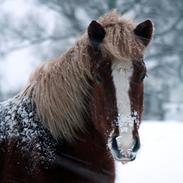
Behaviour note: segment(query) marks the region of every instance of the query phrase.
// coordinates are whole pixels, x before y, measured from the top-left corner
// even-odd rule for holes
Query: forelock
[[[111,24],[115,24],[120,21],[120,15],[116,12],[118,11],[114,10],[112,11],[111,11],[107,13],[103,16],[98,19],[99,24],[100,23],[105,27],[107,25]]]
[[[138,38],[134,33],[134,29],[136,24],[133,21],[125,19],[114,10],[108,13],[99,19],[98,22],[104,27],[106,32],[106,36],[103,42],[101,47],[103,50],[103,52],[107,52],[110,55],[116,59],[121,60],[132,60],[141,58],[143,54],[143,52],[145,48],[141,41]]]

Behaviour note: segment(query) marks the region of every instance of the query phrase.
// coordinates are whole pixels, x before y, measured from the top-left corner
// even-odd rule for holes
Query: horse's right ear
[[[151,40],[152,39],[153,29],[153,23],[149,20],[147,20],[143,22],[138,25],[137,26],[134,30],[134,32],[140,39],[144,45],[145,46],[147,46]]]
[[[97,22],[97,21],[94,20],[89,24],[88,29],[88,35],[91,42],[95,44],[98,44],[102,42],[105,36],[106,32],[102,26],[102,25]]]

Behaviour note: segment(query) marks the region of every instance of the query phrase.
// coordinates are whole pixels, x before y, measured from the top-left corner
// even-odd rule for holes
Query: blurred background
[[[146,62],[148,69],[148,76],[145,83],[145,119],[170,120],[183,120],[183,54],[183,1],[181,0],[115,0],[105,0],[101,1],[95,0],[90,1],[80,0],[26,0],[0,0],[0,101],[10,97],[18,92],[26,82],[31,71],[41,62],[54,57],[63,52],[72,45],[79,35],[85,30],[92,19],[96,19],[105,13],[115,8],[123,15],[129,19],[135,19],[137,23],[148,18],[154,22],[155,28],[155,33],[153,42],[146,55]]]
[[[152,134],[155,138],[143,144],[152,142],[153,146],[149,147],[156,152],[157,148],[165,148],[161,156],[157,153],[154,158],[158,161],[164,160],[165,161],[171,157],[174,157],[174,161],[178,161],[183,163],[183,159],[176,154],[183,150],[183,145],[181,141],[183,127],[179,124],[183,121],[183,28],[183,0],[177,0],[102,0],[104,1],[92,0],[89,1],[83,0],[0,0],[0,102],[18,93],[25,84],[30,74],[37,65],[64,52],[68,48],[73,45],[75,41],[87,27],[91,20],[96,19],[107,12],[116,8],[122,15],[128,19],[135,19],[136,22],[140,22],[146,19],[150,19],[154,22],[155,28],[154,40],[146,53],[145,60],[148,70],[148,76],[145,80],[145,105],[144,120],[148,122],[142,128],[142,132],[145,137]],[[179,183],[183,183],[183,178],[173,181],[173,177],[178,177],[176,173],[179,168],[166,163],[159,169],[160,173],[164,167],[171,167],[168,171],[162,172],[164,175],[173,176],[171,182]],[[166,121],[175,121],[173,122],[166,122],[167,126],[158,124]],[[149,170],[150,175],[157,169]],[[149,159],[151,163],[155,163],[154,159]],[[157,183],[162,179],[152,180]],[[173,154],[168,154],[171,148]],[[140,163],[135,165],[131,165],[138,167]],[[130,183],[130,180],[127,181],[123,183]],[[150,119],[156,122],[149,122]],[[175,139],[176,144],[171,140]],[[163,146],[157,146],[158,143]],[[144,165],[146,170],[147,164]],[[139,182],[144,182],[139,179]],[[147,154],[143,156],[147,157]],[[142,170],[142,176],[144,175]]]

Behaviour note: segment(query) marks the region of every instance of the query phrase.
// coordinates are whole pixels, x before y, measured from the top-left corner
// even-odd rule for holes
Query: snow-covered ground
[[[141,145],[141,150],[138,155],[137,159],[133,162],[123,165],[120,163],[116,163],[116,168],[117,174],[116,179],[116,183],[183,183],[183,122],[156,122],[150,121],[152,122],[146,122],[142,123],[140,130],[141,141],[142,147]]]

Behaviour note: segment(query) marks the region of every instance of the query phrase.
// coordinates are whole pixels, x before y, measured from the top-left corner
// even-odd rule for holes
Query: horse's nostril
[[[131,154],[130,157],[129,157],[131,161],[134,161],[136,158],[137,157]]]
[[[112,139],[112,148],[114,149],[118,149],[117,144],[116,137],[118,136],[113,136]]]
[[[132,152],[137,152],[140,148],[140,141],[139,137],[135,137],[134,139],[135,143],[134,141],[134,148],[133,146]]]

